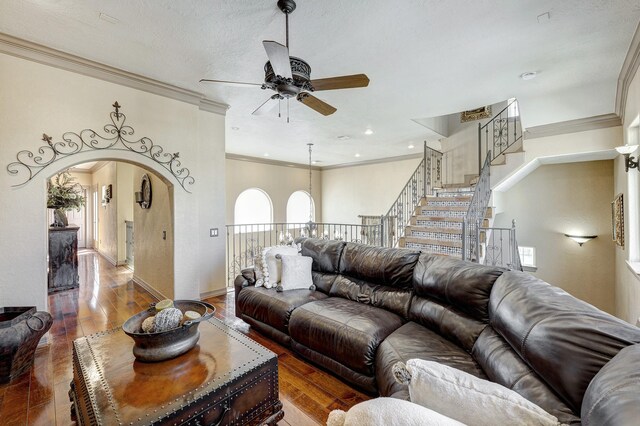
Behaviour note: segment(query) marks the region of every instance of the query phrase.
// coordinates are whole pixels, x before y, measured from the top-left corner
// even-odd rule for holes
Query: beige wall
[[[99,132],[108,123],[113,101],[118,101],[127,117],[127,123],[135,128],[136,137],[148,136],[168,153],[179,152],[182,166],[188,168],[195,181],[194,185],[186,186],[190,193],[179,187],[174,177],[153,160],[128,151],[88,151],[58,160],[24,185],[12,187],[23,182],[25,170],[21,170],[19,176],[0,172],[0,198],[4,204],[0,214],[3,242],[0,246],[0,269],[4,272],[0,284],[0,300],[7,306],[23,306],[36,305],[40,310],[48,308],[46,287],[47,259],[46,241],[48,224],[44,207],[46,198],[46,181],[49,176],[74,165],[90,161],[109,160],[137,163],[157,173],[176,186],[173,199],[174,241],[174,278],[176,298],[198,299],[200,295],[226,291],[225,266],[225,237],[209,238],[209,228],[225,228],[225,210],[224,115],[203,111],[198,106],[8,55],[0,54],[0,117],[3,123],[0,127],[0,157],[7,163],[14,160],[20,150],[36,151],[42,145],[41,136],[44,131],[58,141],[66,131],[79,131],[89,127]],[[111,255],[117,257],[117,246]]]
[[[118,258],[118,207],[117,174],[117,166],[115,162],[109,162],[98,170],[93,175],[93,185],[98,189],[98,228],[97,245],[96,249],[113,264],[117,264]],[[107,204],[102,204],[102,187],[112,185],[112,198]]]
[[[134,191],[139,189],[134,189],[134,170],[139,167],[126,163],[117,162],[116,167],[117,177],[116,175],[117,188],[115,189],[117,197],[117,236],[118,242],[117,247],[118,259],[118,264],[126,264],[126,226],[125,221],[133,221]]]
[[[167,298],[174,298],[173,263],[173,242],[174,238],[172,226],[172,194],[174,189],[169,187],[158,177],[141,168],[134,166],[132,176],[134,182],[141,182],[142,177],[145,173],[150,176],[152,189],[152,201],[150,209],[143,209],[137,205],[133,210],[134,232],[134,280],[145,283]],[[166,231],[166,236],[162,235]]]
[[[288,199],[292,193],[299,190],[308,191],[309,185],[309,172],[307,168],[281,166],[240,160],[226,159],[226,180],[227,184],[226,191],[227,202],[226,211],[226,224],[234,224],[234,210],[235,202],[239,194],[250,188],[259,188],[268,194],[271,200],[273,208],[273,222],[286,222],[286,207]],[[312,170],[312,195],[315,205],[316,222],[323,222],[323,216],[321,171],[317,170]]]
[[[640,320],[640,277],[630,269],[626,261],[639,262],[637,246],[640,232],[638,221],[639,214],[638,201],[640,197],[639,172],[633,169],[626,173],[624,167],[624,156],[618,156],[615,161],[615,194],[622,193],[625,206],[625,248],[616,246],[615,251],[616,283],[616,315],[633,324]],[[625,144],[635,144],[639,143],[637,136],[633,134],[633,128],[637,125],[640,114],[640,69],[634,77],[629,89],[624,107],[625,112],[623,126],[623,136]],[[637,158],[639,154],[637,150],[633,155]]]
[[[355,224],[362,223],[357,215],[381,215],[386,213],[401,191],[421,161],[421,157],[414,159],[332,169],[322,170],[322,194],[323,206],[322,215],[324,222],[334,223]]]
[[[611,239],[611,210],[610,203],[613,197],[613,161],[607,160],[541,166],[502,195],[503,212],[497,216],[494,225],[498,227],[510,227],[512,218],[516,220],[516,234],[518,245],[536,247],[538,271],[533,274],[543,280],[562,288],[573,295],[607,312],[615,313],[615,254],[614,243]],[[596,235],[599,237],[581,246],[563,235],[563,234]]]

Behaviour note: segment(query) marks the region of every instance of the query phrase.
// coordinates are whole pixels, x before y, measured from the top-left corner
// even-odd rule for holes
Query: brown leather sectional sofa
[[[406,249],[387,249],[358,244],[312,239],[302,239],[302,255],[313,257],[313,280],[317,290],[290,290],[282,292],[253,286],[255,279],[250,269],[236,278],[236,315],[260,332],[367,392],[408,399],[407,387],[395,381],[391,368],[396,362],[416,358],[437,361],[510,388],[543,408],[566,424],[615,425],[640,424],[640,329],[603,312],[563,291],[527,274],[479,265],[444,256],[424,254]]]

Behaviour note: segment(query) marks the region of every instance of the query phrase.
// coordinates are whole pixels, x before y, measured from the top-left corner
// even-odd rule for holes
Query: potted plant
[[[82,188],[68,172],[65,171],[58,174],[48,182],[48,194],[47,207],[54,210],[54,223],[50,226],[55,227],[64,227],[68,226],[68,221],[65,212],[74,209],[80,210],[85,203],[85,198],[82,194]]]

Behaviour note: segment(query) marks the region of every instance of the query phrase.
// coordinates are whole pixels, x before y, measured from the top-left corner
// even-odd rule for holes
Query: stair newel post
[[[423,197],[427,197],[427,142],[425,139],[423,146]]]
[[[517,252],[516,235],[515,236],[516,228],[516,222],[514,218],[512,221],[512,226],[510,232],[511,241],[510,242],[511,248],[512,264],[516,266],[516,260],[519,255]]]
[[[478,164],[479,166],[478,171],[479,169],[478,175],[480,175],[482,170],[482,128],[481,123],[478,123]]]
[[[480,227],[482,222],[479,218],[476,223],[475,236],[475,241],[476,259],[476,263],[480,263],[480,248],[479,250],[480,244]]]
[[[462,260],[467,260],[466,253],[466,218],[464,218],[462,222]]]

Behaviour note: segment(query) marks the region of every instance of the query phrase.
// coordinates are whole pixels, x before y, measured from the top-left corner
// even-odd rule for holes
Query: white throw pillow
[[[408,385],[411,401],[464,423],[480,426],[509,425],[509,424],[551,426],[559,425],[558,419],[517,393],[499,384],[478,378],[461,370],[447,366],[441,363],[416,359],[410,359],[405,366],[410,376]],[[397,378],[401,369],[397,363],[393,370]]]
[[[287,255],[280,255],[282,266],[282,274],[280,284],[276,287],[277,291],[291,290],[294,289],[315,289],[312,279],[312,272],[311,274],[313,258],[307,256]]]
[[[276,255],[297,255],[298,252],[296,248],[288,246],[273,246],[275,247],[270,247],[263,250],[263,264],[265,268],[263,272],[264,287],[269,288],[275,287],[280,282],[282,265],[280,260],[276,259]]]
[[[429,409],[413,403],[404,400],[392,398],[381,397],[359,403],[350,408],[348,412],[340,410],[333,410],[329,415],[327,422],[327,426],[430,426],[464,426],[463,424]]]

